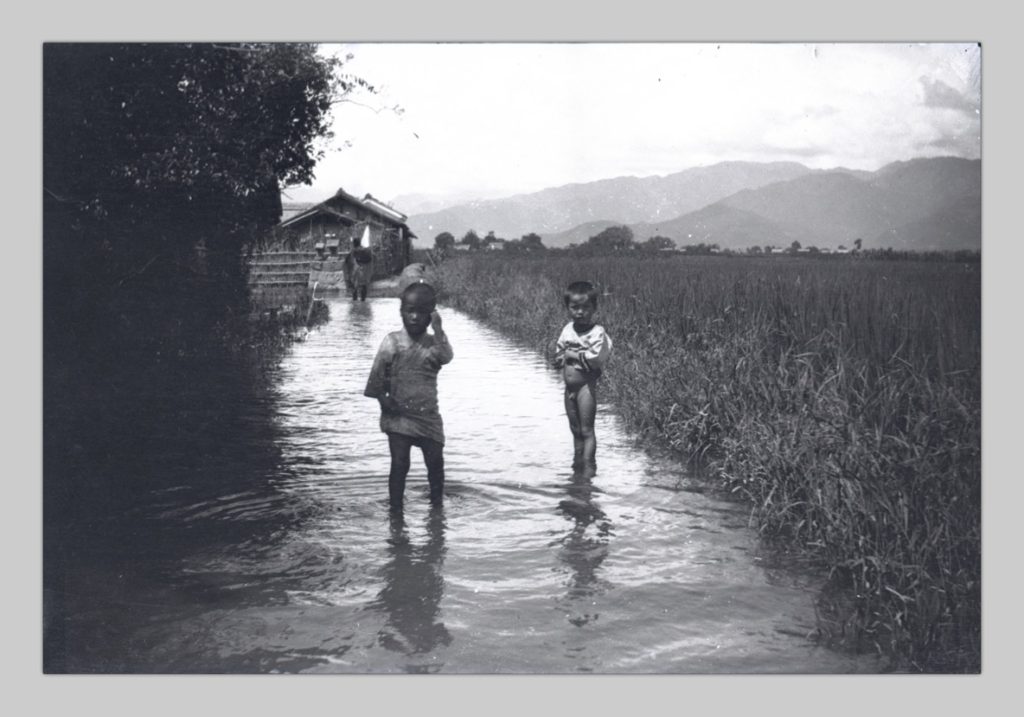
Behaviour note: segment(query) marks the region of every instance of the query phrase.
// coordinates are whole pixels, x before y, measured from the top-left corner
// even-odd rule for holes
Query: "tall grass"
[[[585,258],[566,256],[546,259],[481,256],[446,260],[436,274],[444,300],[546,353],[566,318],[560,297],[566,283],[586,277],[604,287],[599,318],[615,339],[615,354],[601,389],[631,430],[693,459],[722,488],[750,502],[753,520],[768,544],[826,566],[829,576],[818,601],[820,636],[834,644],[873,649],[890,658],[896,669],[939,672],[977,672],[980,668],[980,266],[976,263],[886,262],[732,259],[719,257]]]

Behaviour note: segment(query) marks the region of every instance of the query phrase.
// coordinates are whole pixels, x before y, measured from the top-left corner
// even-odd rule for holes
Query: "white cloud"
[[[614,176],[660,174],[724,160],[799,161],[813,167],[844,166],[871,170],[891,161],[948,151],[975,157],[980,155],[980,119],[948,107],[962,100],[964,107],[980,103],[980,50],[974,45],[922,44],[447,44],[363,44],[344,48],[355,55],[347,69],[381,87],[379,96],[359,98],[378,107],[402,106],[402,115],[349,103],[337,106],[335,132],[352,146],[332,155],[318,167],[316,186],[290,192],[297,199],[321,199],[341,185],[355,193],[371,192],[385,198],[402,194],[511,193]]]

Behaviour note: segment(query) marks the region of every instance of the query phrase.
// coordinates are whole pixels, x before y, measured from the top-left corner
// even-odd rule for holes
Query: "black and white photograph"
[[[982,43],[969,33],[941,41],[211,41],[45,41],[42,53],[42,672],[48,675],[979,675],[982,671]]]

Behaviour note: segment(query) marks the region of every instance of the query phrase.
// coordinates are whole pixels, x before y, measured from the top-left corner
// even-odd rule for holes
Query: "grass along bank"
[[[599,318],[615,340],[615,352],[601,389],[631,431],[699,462],[707,477],[719,487],[750,502],[753,520],[767,544],[824,565],[830,575],[818,601],[820,635],[828,642],[887,655],[896,669],[930,672],[977,672],[980,668],[980,421],[980,265],[976,263],[786,261],[713,257],[509,257],[483,255],[446,260],[435,272],[443,300],[547,354],[566,319],[560,292],[569,281],[586,278],[603,286]]]

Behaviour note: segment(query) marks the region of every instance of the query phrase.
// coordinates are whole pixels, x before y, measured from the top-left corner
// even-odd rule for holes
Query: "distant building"
[[[296,205],[290,205],[284,213],[282,221],[274,228],[270,243],[274,249],[296,252],[316,252],[323,259],[341,258],[351,252],[354,237],[363,237],[374,256],[375,278],[397,274],[409,263],[412,239],[416,237],[406,224],[407,216],[369,194],[360,199],[339,188],[333,196],[322,202],[297,211]]]

